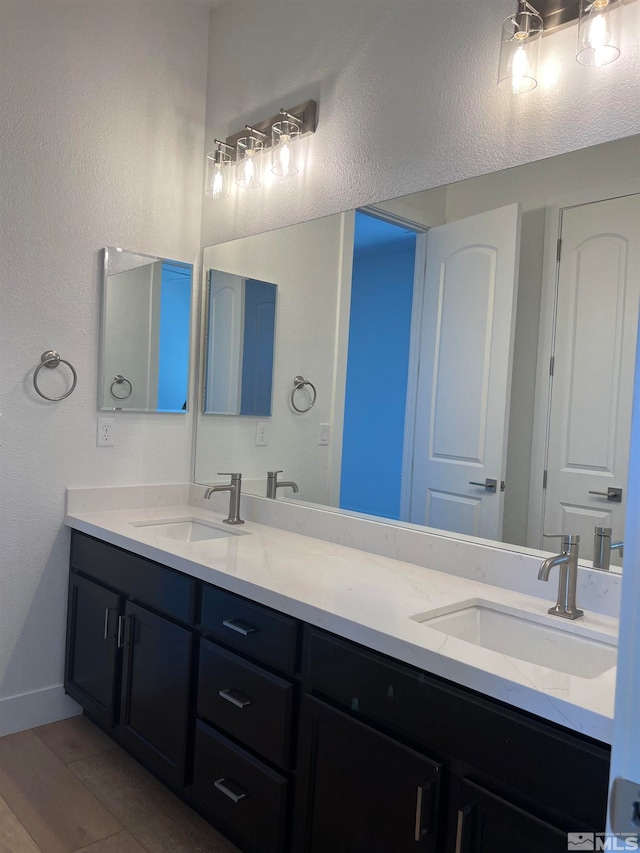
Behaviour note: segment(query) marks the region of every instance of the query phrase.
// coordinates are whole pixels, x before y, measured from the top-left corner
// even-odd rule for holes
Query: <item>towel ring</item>
[[[126,400],[131,396],[132,392],[132,385],[131,381],[127,379],[123,376],[119,374],[116,374],[110,388],[110,393],[113,398],[117,400]],[[130,387],[127,393],[123,395],[118,395],[114,393],[114,385],[121,385],[125,383]]]
[[[52,350],[44,352],[41,356],[41,362],[34,371],[33,378],[33,382],[35,390],[43,399],[55,402],[63,400],[72,394],[76,387],[77,383],[77,374],[75,369],[69,361],[62,359],[58,352]],[[50,369],[58,367],[61,363],[67,365],[71,371],[72,375],[72,384],[69,390],[65,393],[56,397],[50,397],[43,393],[39,387],[37,381],[40,370],[45,366]]]
[[[290,401],[293,409],[299,413],[306,413],[314,406],[317,396],[316,388],[309,380],[305,380],[302,376],[299,375],[294,378],[294,387],[291,393]],[[306,408],[300,408],[296,406],[294,399],[295,393],[305,386],[309,386],[312,390],[312,400]]]

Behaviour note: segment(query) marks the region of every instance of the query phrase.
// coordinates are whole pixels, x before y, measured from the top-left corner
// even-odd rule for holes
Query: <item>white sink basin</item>
[[[159,534],[165,537],[182,542],[196,542],[230,537],[247,534],[247,531],[236,529],[232,526],[224,526],[190,517],[186,517],[153,522],[140,522],[132,523],[133,527],[155,529]]]
[[[570,622],[564,624],[559,617],[547,617],[501,606],[475,598],[453,606],[415,615],[410,618],[430,628],[475,645],[561,672],[585,678],[593,678],[616,666],[617,648],[616,639]]]

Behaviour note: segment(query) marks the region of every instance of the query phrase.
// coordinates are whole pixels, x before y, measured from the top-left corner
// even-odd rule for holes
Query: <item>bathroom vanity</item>
[[[244,850],[254,853],[330,853],[428,851],[448,853],[565,853],[568,831],[600,831],[605,823],[609,754],[604,738],[609,712],[601,695],[612,688],[615,670],[579,677],[506,657],[444,634],[409,617],[433,604],[451,612],[451,600],[482,601],[504,609],[515,601],[546,613],[546,602],[521,595],[251,522],[227,536],[219,515],[185,506],[105,512],[69,512],[66,521],[72,528],[65,687],[91,719]],[[581,629],[614,632],[614,619],[596,615]],[[547,718],[531,712],[536,695],[549,710]],[[602,732],[600,740],[579,731]],[[572,702],[553,699],[564,692]]]

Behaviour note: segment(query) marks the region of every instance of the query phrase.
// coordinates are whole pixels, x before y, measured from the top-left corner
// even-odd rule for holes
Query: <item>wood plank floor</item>
[[[171,793],[126,753],[84,717],[79,716],[16,734],[0,738],[0,853],[154,853],[239,853],[238,849]]]

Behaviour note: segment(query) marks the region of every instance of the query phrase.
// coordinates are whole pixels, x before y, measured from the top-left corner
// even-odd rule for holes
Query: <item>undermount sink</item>
[[[473,599],[453,606],[415,615],[409,618],[430,628],[472,644],[512,657],[564,673],[585,678],[593,678],[616,666],[617,646],[614,638],[574,625],[557,625],[549,622],[555,617],[547,617],[509,608],[479,599]]]
[[[210,522],[190,517],[184,517],[152,522],[140,522],[132,523],[132,526],[140,528],[156,528],[159,534],[168,538],[182,542],[197,542],[243,535],[248,531],[237,530],[230,526],[219,526]]]

